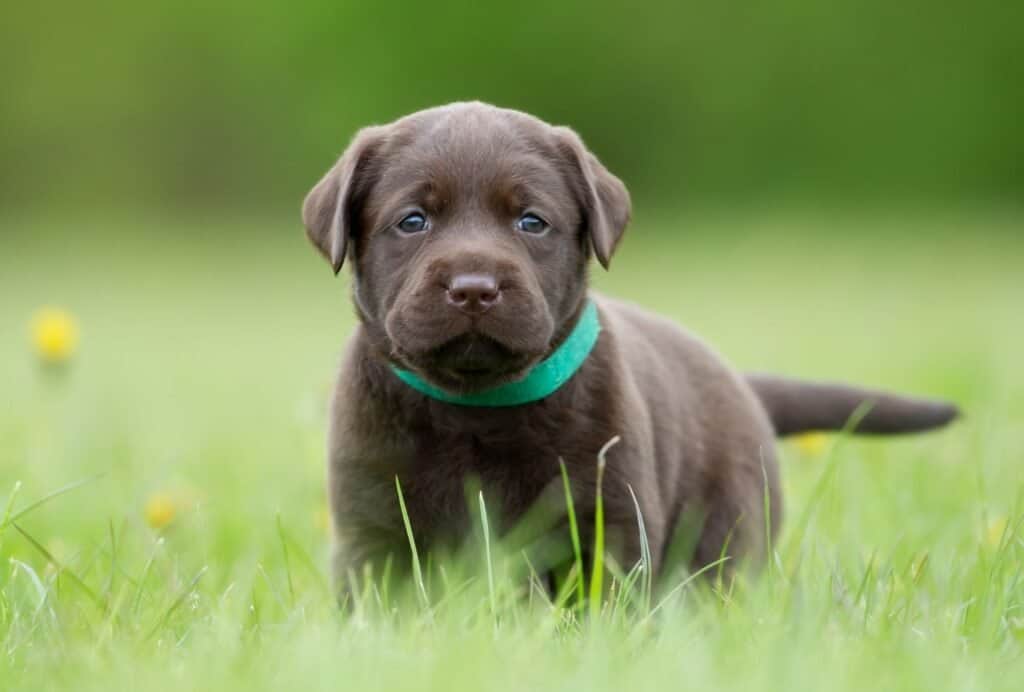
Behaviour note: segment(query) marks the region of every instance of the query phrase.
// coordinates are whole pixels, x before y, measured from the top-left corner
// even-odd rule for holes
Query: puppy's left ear
[[[302,210],[302,218],[309,239],[330,263],[336,275],[340,270],[345,258],[348,238],[354,231],[355,199],[358,193],[365,191],[364,181],[372,154],[380,147],[385,138],[386,127],[368,127],[360,131],[335,165],[330,169],[305,198]]]
[[[631,217],[631,202],[629,193],[622,181],[606,169],[596,157],[587,149],[578,135],[569,128],[555,127],[560,149],[569,161],[578,180],[578,189],[585,214],[585,223],[595,255],[605,269],[609,268],[611,258],[625,231]]]

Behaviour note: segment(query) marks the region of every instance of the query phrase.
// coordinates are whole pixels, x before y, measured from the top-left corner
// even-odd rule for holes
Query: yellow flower
[[[820,456],[826,451],[829,441],[829,435],[819,432],[810,432],[794,437],[793,441],[798,450],[803,454],[807,456]]]
[[[146,502],[143,513],[146,523],[152,528],[157,530],[165,528],[174,520],[177,513],[177,506],[173,498],[167,494],[163,493],[158,493],[151,496]]]
[[[79,333],[77,323],[71,314],[63,310],[54,308],[43,308],[36,313],[32,320],[31,329],[32,341],[37,354],[41,361],[48,364],[60,364],[69,360],[73,355],[78,345]]]

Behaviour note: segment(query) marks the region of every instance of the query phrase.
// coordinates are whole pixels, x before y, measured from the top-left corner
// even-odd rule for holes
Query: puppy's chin
[[[415,372],[429,383],[446,392],[456,395],[476,393],[522,379],[549,351],[554,334],[553,321],[543,302],[515,304],[507,301],[502,305],[475,319],[454,310],[440,312],[422,309],[420,302],[399,302],[386,316],[383,330],[390,358],[401,367]]]
[[[423,354],[401,354],[403,360],[432,384],[445,391],[455,394],[467,394],[479,392],[522,379],[541,358],[542,351],[530,353],[513,350],[488,336],[473,331],[459,336]]]

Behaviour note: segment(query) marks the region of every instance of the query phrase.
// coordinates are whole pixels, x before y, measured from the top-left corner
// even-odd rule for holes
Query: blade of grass
[[[182,590],[162,616],[154,625],[144,639],[144,641],[150,640],[166,622],[170,617],[182,604],[208,570],[208,566],[204,566],[193,578],[186,587]]]
[[[106,605],[104,601],[78,577],[75,573],[65,566],[58,560],[40,543],[23,529],[17,523],[12,521],[10,525],[17,531],[39,552],[52,564],[56,567],[58,573],[66,575],[96,606],[101,612],[105,611]]]
[[[158,537],[155,542],[149,557],[146,562],[141,576],[138,581],[135,597],[132,606],[132,612],[137,613],[140,606],[145,584],[155,559],[157,551],[164,541],[164,537]]]
[[[730,546],[739,524],[743,518],[743,514],[740,514],[727,533],[721,547],[718,561],[718,567],[716,571],[715,584],[717,589],[722,590],[724,583],[724,569]]]
[[[390,600],[390,591],[391,579],[394,562],[394,555],[389,553],[385,559],[380,578],[381,587],[380,591],[382,607],[385,612],[389,606]]]
[[[557,585],[558,591],[555,595],[554,605],[559,609],[564,608],[574,611],[577,610],[582,611],[586,604],[586,601],[574,603],[570,609],[569,604],[569,600],[576,592],[576,583],[584,579],[577,572],[579,566],[573,563],[570,567],[562,584]]]
[[[490,531],[487,512],[483,492],[479,490],[478,497],[483,533],[488,582],[488,589],[491,612],[496,624],[497,620],[497,606],[491,548]]]
[[[106,474],[102,473],[82,480],[71,483],[60,488],[48,494],[19,511],[12,516],[8,516],[0,526],[0,532],[48,502],[60,496],[68,493],[103,478]],[[13,503],[13,493],[10,501]],[[20,483],[16,487],[20,487]]]
[[[46,607],[49,600],[49,592],[39,576],[33,568],[24,562],[11,558],[10,561],[13,567],[19,569],[28,577],[36,591],[39,601],[32,616],[35,617]],[[56,616],[52,608],[49,609],[52,619],[56,620]]]
[[[429,608],[429,600],[424,582],[423,575],[418,552],[409,516],[402,491],[400,481],[396,474],[395,480],[396,490],[399,502],[402,517],[411,553],[414,580],[416,585],[421,604],[425,608]]]
[[[600,450],[598,454],[598,466],[596,482],[596,493],[595,504],[593,561],[589,597],[589,609],[591,618],[596,619],[599,615],[602,607],[605,538],[604,533],[604,510],[602,492],[603,477],[607,461],[607,452],[621,440],[620,436],[614,436]]]
[[[582,608],[585,598],[585,580],[580,537],[568,473],[563,459],[559,457],[559,462],[563,483],[571,538],[576,570],[576,581],[577,607]]]
[[[310,555],[295,538],[295,537],[281,526],[280,530],[289,547],[288,554],[298,559],[298,560],[315,579],[320,589],[326,593],[330,593],[329,581]]]
[[[630,603],[635,600],[635,591],[636,585],[644,574],[644,565],[642,561],[638,561],[626,575],[616,574],[613,590],[617,592],[613,601],[613,612],[616,618],[620,613],[624,616]],[[642,592],[641,594],[641,604],[642,602]]]
[[[532,599],[535,592],[550,609],[554,609],[555,605],[551,600],[546,589],[544,587],[538,573],[525,550],[522,550],[521,555],[528,568],[528,572],[530,585],[529,597],[532,606]]]
[[[640,621],[640,625],[644,625],[660,610],[679,592],[703,574],[718,567],[722,563],[731,559],[727,556],[703,566],[690,575],[668,592],[650,612],[647,616]]]
[[[115,577],[118,570],[117,557],[117,546],[115,530],[112,519],[108,519],[108,530],[111,548],[110,563],[110,574],[104,589],[105,596],[109,599],[113,591],[115,582]]]
[[[638,499],[632,486],[627,484],[630,494],[632,498],[637,516],[641,554],[641,565],[644,572],[644,578],[641,595],[641,606],[646,613],[651,607],[651,596],[653,589],[653,571],[650,547],[645,525]]]
[[[764,547],[769,579],[775,577],[775,564],[773,558],[774,547],[773,542],[770,487],[766,466],[764,460],[764,451],[762,447],[760,450],[760,457],[763,487],[763,512],[765,532],[764,539]]]
[[[861,579],[857,590],[854,595],[852,603],[857,604],[865,594],[870,581],[874,575],[874,571],[877,554],[877,547],[872,552],[866,565],[864,573]]]
[[[21,481],[16,481],[8,499],[3,518],[0,522],[0,530],[10,522],[14,504],[22,486]]]

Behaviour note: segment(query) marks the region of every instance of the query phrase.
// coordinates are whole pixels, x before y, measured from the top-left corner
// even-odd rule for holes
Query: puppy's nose
[[[449,284],[446,297],[449,304],[465,312],[479,314],[488,310],[501,299],[501,293],[497,281],[494,277],[488,274],[461,274],[454,277]]]

